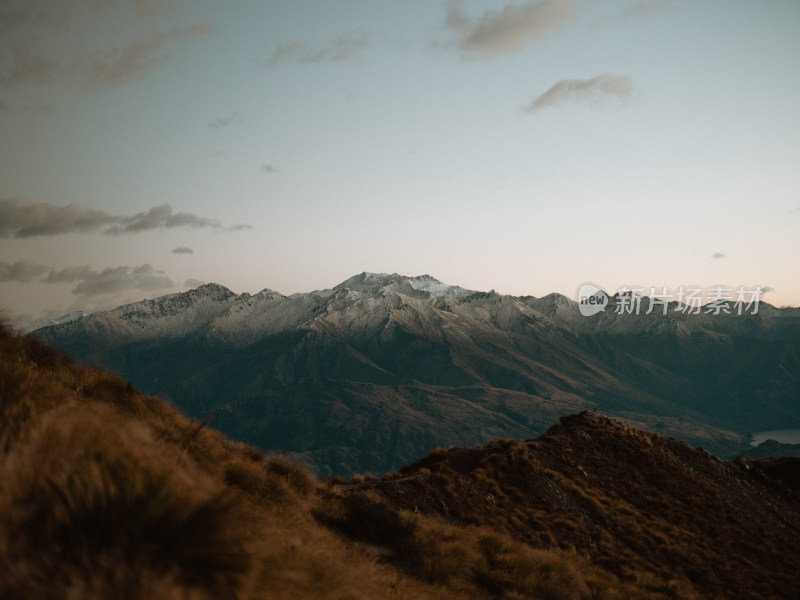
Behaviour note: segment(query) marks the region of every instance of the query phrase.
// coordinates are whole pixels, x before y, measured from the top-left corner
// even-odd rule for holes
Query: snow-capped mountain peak
[[[460,287],[446,284],[431,276],[426,274],[426,275],[408,278],[408,283],[415,289],[429,292],[435,296],[462,296],[474,293],[472,290],[468,290]]]
[[[397,274],[362,272],[349,278],[338,285],[334,286],[333,290],[345,289],[360,292],[369,292],[383,287],[393,279],[401,277]]]
[[[473,293],[458,286],[447,285],[427,274],[418,276],[410,277],[398,274],[376,273],[364,272],[348,279],[334,287],[334,290],[349,290],[355,292],[374,294],[381,291],[396,293],[405,293],[426,292],[433,296],[463,296]]]

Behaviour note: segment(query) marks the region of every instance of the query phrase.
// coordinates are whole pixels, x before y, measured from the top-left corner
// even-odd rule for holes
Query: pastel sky
[[[3,0],[0,4],[0,305],[13,320],[101,309],[214,281],[241,293],[270,288],[286,294],[328,288],[361,271],[425,274],[471,289],[539,297],[555,291],[574,298],[579,285],[590,280],[611,291],[621,286],[761,286],[771,304],[800,306],[800,3],[795,0],[542,0],[534,1],[338,0]]]

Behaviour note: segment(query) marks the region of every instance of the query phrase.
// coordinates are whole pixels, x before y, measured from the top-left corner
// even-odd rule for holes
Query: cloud
[[[92,270],[88,265],[54,270],[44,265],[25,261],[18,261],[13,264],[0,261],[0,282],[31,282],[36,281],[48,284],[78,283],[71,292],[76,295],[91,296],[110,294],[129,290],[154,291],[174,287],[175,283],[165,275],[163,271],[157,271],[149,264],[136,267],[123,266],[107,268],[101,271]]]
[[[54,47],[49,41],[68,30],[66,26],[74,7],[61,2],[47,2],[28,0],[16,2],[18,7],[10,7],[14,2],[0,2],[0,84],[7,85],[45,84],[50,82],[60,73],[66,71],[64,53]]]
[[[0,10],[0,84],[10,85],[50,83],[58,77],[61,82],[76,81],[92,89],[122,85],[142,78],[155,68],[169,61],[172,48],[178,44],[212,32],[211,24],[201,23],[159,31],[152,31],[137,39],[124,38],[117,42],[118,47],[110,47],[103,41],[110,38],[105,35],[87,36],[80,34],[87,24],[97,23],[98,14],[115,5],[119,10],[117,14],[102,17],[119,23],[129,31],[141,30],[141,20],[152,22],[171,6],[170,0],[137,0],[125,4],[108,0],[76,0],[72,2],[28,1],[35,7]],[[130,13],[124,8],[135,8],[134,20],[138,14],[138,21],[123,22]]]
[[[715,252],[709,256],[712,257],[710,258],[717,260],[721,259],[726,258],[726,254],[719,252]]]
[[[605,73],[591,79],[566,79],[558,82],[534,100],[527,106],[523,108],[524,112],[530,113],[564,102],[572,100],[582,102],[597,101],[603,96],[615,96],[622,100],[632,95],[633,87],[631,78],[624,76],[618,76]]]
[[[761,292],[764,293],[774,292],[775,290],[776,289],[770,286],[762,286],[761,288]]]
[[[27,26],[38,26],[53,21],[53,16],[44,11],[26,7],[21,9],[0,11],[0,34],[9,31],[15,31]]]
[[[152,21],[168,8],[169,4],[168,0],[136,0],[136,10],[139,17],[144,20]]]
[[[59,70],[59,64],[44,57],[38,50],[21,45],[14,47],[10,67],[0,81],[8,85],[32,83],[41,84],[50,82]]]
[[[240,124],[243,122],[243,118],[237,113],[235,112],[228,117],[222,118],[218,118],[207,125],[211,128],[225,128],[234,125]]]
[[[206,282],[199,280],[191,278],[189,279],[188,279],[184,282],[184,286],[192,289],[205,285]]]
[[[210,25],[200,23],[184,28],[174,28],[166,34],[158,33],[147,39],[135,41],[127,45],[96,56],[89,66],[88,85],[93,88],[120,85],[143,78],[149,71],[169,60],[165,49],[170,43],[209,33],[214,29]]]
[[[265,163],[261,165],[260,170],[260,174],[264,175],[265,174],[271,174],[279,172],[278,168],[271,164],[269,164]]]
[[[362,49],[369,45],[368,36],[362,31],[351,31],[327,42],[318,43],[294,42],[277,46],[266,66],[272,66],[283,60],[289,60],[299,63],[315,63],[340,61],[360,57]]]
[[[75,267],[70,267],[59,270],[51,270],[48,275],[45,281],[52,284],[66,282],[73,282],[90,278],[92,274],[97,272],[91,270],[90,266],[86,265],[85,266]]]
[[[623,17],[641,18],[645,18],[664,11],[666,9],[673,3],[673,0],[654,0],[652,1],[640,2],[625,8],[621,13]]]
[[[33,202],[27,199],[17,197],[8,199],[0,199],[0,238],[20,238],[100,231],[107,234],[135,233],[156,229],[182,227],[207,228],[220,231],[237,231],[250,228],[246,225],[236,225],[226,228],[217,220],[199,216],[191,213],[174,213],[168,203],[131,216],[122,216],[112,215],[105,211],[91,208],[81,204],[77,205],[59,206],[47,203]]]
[[[18,261],[12,264],[6,262],[0,261],[0,282],[29,282],[38,278],[48,271],[48,267],[44,265],[34,263],[30,263],[26,261]]]
[[[166,204],[149,209],[147,212],[138,213],[131,217],[118,217],[119,225],[115,225],[107,230],[106,233],[115,234],[137,232],[161,228],[170,228],[188,226],[196,228],[209,227],[215,229],[223,229],[218,220],[202,217],[189,213],[173,213],[170,205]]]
[[[224,231],[238,231],[251,230],[255,229],[251,226],[246,224],[237,224],[235,225],[229,226],[224,228]]]
[[[174,254],[193,254],[193,249],[187,247],[181,246],[179,246],[172,250],[173,255]]]
[[[174,287],[175,283],[164,275],[164,271],[157,271],[149,263],[138,267],[119,266],[98,271],[92,270],[89,266],[73,267],[58,271],[52,270],[45,279],[46,283],[79,282],[71,292],[76,295],[89,296],[112,294],[130,290],[149,291],[155,291]]]
[[[49,236],[67,233],[95,231],[114,222],[115,218],[104,211],[90,208],[84,205],[55,206],[51,204],[32,202],[26,199],[17,197],[8,199],[0,199],[0,237],[14,237],[18,238],[40,236]]]
[[[0,98],[0,112],[7,112],[12,110],[21,112],[21,113],[41,115],[48,115],[53,114],[56,110],[54,106],[48,103],[44,103],[37,105],[26,105],[22,104],[10,106],[4,99]]]
[[[473,57],[490,58],[512,53],[541,38],[550,32],[562,28],[576,17],[577,11],[569,0],[543,0],[518,4],[509,4],[499,10],[487,10],[478,18],[471,17],[463,9],[463,0],[453,0],[447,4],[446,25],[456,36],[456,45],[465,55]]]

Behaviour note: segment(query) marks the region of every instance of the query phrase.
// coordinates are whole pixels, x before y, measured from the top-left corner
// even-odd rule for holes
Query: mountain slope
[[[106,372],[74,365],[64,355],[34,340],[16,337],[0,326],[0,597],[9,599],[112,598],[150,599],[347,598],[466,598],[438,591],[380,564],[319,525],[312,519],[317,484],[304,469],[279,456],[267,456],[253,448],[231,442],[201,423],[191,421],[159,399],[141,395],[127,381]]]
[[[543,436],[526,442],[498,441],[483,447],[438,450],[419,462],[387,476],[342,484],[329,493],[341,503],[330,519],[334,526],[360,539],[391,549],[388,560],[414,572],[437,568],[419,564],[419,555],[433,558],[450,539],[454,552],[463,543],[463,563],[457,568],[462,576],[485,586],[513,587],[518,582],[511,575],[482,579],[471,546],[458,533],[475,527],[487,536],[476,545],[488,556],[504,555],[504,545],[491,537],[502,534],[530,548],[547,548],[569,553],[651,593],[677,598],[790,598],[796,595],[800,570],[800,494],[800,458],[778,461],[743,459],[727,463],[678,441],[638,430],[594,412],[564,417]],[[418,546],[408,536],[423,537],[417,528],[438,530],[440,548]],[[386,528],[394,515],[395,527]]]
[[[476,292],[443,284],[434,278],[362,273],[329,290],[284,296],[272,291],[237,295],[213,283],[188,292],[130,305],[37,331],[35,335],[88,362],[105,366],[128,378],[146,392],[166,397],[193,417],[203,418],[213,411],[213,424],[236,439],[299,456],[320,473],[386,472],[440,445],[472,445],[500,437],[529,437],[543,432],[559,415],[592,407],[727,456],[745,446],[752,430],[800,426],[800,312],[763,306],[759,314],[739,317],[683,314],[618,315],[603,313],[591,318],[581,317],[575,303],[555,294],[541,299]]]
[[[678,442],[644,432],[591,412],[563,418],[540,439],[437,451],[413,465],[379,479],[368,477],[317,482],[298,464],[228,440],[205,424],[190,420],[159,399],[144,396],[119,376],[71,363],[65,356],[33,339],[14,336],[0,326],[0,563],[0,598],[124,598],[204,599],[315,598],[322,599],[541,600],[700,599],[780,599],[792,597],[800,586],[800,507],[798,462],[743,459],[728,464]]]

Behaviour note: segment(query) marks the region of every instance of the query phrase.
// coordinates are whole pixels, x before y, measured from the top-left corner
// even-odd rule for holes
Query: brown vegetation
[[[5,598],[436,598],[579,599],[666,598],[786,598],[800,588],[800,503],[797,493],[772,477],[792,479],[786,463],[763,466],[755,460],[724,463],[696,449],[592,415],[566,418],[538,441],[500,441],[481,448],[441,450],[396,474],[317,483],[303,467],[285,458],[229,441],[205,423],[191,421],[160,400],[139,394],[129,383],[109,373],[76,365],[48,346],[0,328],[0,597]]]
[[[304,468],[279,456],[266,456],[254,448],[229,442],[212,429],[191,421],[161,401],[138,394],[126,381],[107,373],[70,364],[64,356],[36,341],[0,330],[0,589],[1,598],[184,598],[401,598],[435,594],[376,561],[315,522],[311,515],[317,484]]]
[[[728,464],[707,453],[671,439],[647,433],[591,412],[564,418],[539,439],[525,442],[498,441],[481,448],[438,450],[421,461],[381,480],[336,486],[332,491],[343,505],[336,526],[355,538],[380,528],[364,526],[353,532],[353,521],[380,515],[401,515],[407,528],[392,527],[403,534],[389,546],[414,549],[389,556],[406,571],[424,576],[440,561],[436,548],[456,539],[462,556],[457,562],[463,574],[487,592],[513,598],[519,582],[483,575],[485,565],[495,565],[503,574],[511,568],[480,552],[487,547],[479,539],[488,532],[507,549],[498,554],[520,561],[535,548],[537,558],[577,569],[573,590],[589,589],[593,598],[610,597],[629,586],[623,597],[682,598],[791,598],[800,587],[800,495],[789,484],[797,482],[798,462],[741,459]],[[534,578],[527,589],[535,596],[541,578]],[[476,532],[472,542],[464,537],[467,530]],[[365,510],[366,501],[378,505]],[[425,540],[414,545],[414,536]],[[542,597],[558,597],[547,591]],[[537,571],[528,563],[527,572]]]

